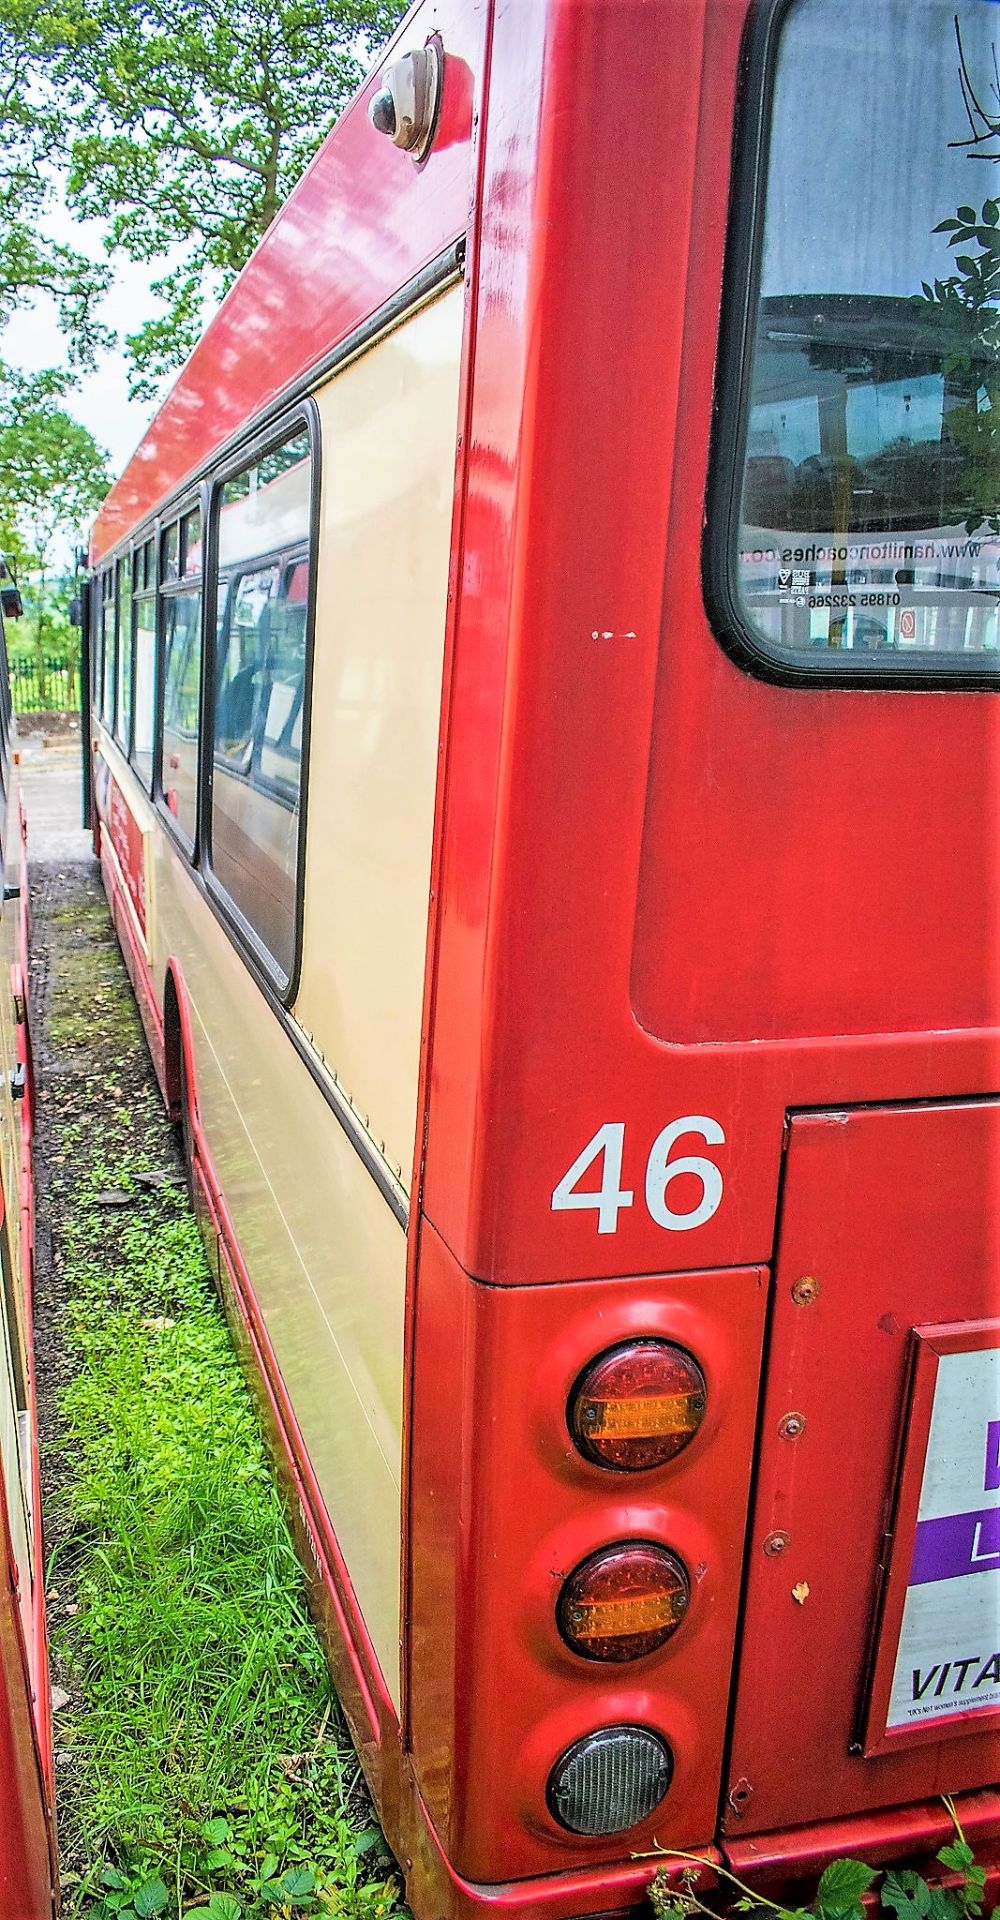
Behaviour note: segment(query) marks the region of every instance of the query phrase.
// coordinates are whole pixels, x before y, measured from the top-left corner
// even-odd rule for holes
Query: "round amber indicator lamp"
[[[621,1542],[592,1555],[571,1574],[562,1588],[557,1609],[558,1626],[569,1647],[585,1658],[607,1662],[631,1661],[658,1649],[674,1634],[686,1614],[691,1593],[684,1564],[669,1550],[652,1542]]]
[[[707,1396],[704,1375],[690,1353],[670,1342],[649,1338],[624,1343],[601,1354],[583,1373],[572,1391],[568,1412],[570,1430],[576,1446],[585,1457],[604,1468],[635,1472],[663,1465],[683,1450],[695,1436],[704,1416]]]

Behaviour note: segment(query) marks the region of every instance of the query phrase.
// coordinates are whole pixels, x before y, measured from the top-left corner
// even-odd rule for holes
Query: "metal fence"
[[[79,706],[79,671],[77,662],[46,658],[17,659],[10,661],[10,680],[12,701],[15,710],[27,714],[38,712],[76,710]]]

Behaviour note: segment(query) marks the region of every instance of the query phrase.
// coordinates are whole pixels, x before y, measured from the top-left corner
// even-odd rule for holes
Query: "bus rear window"
[[[1000,176],[982,160],[1000,160],[1000,113],[994,92],[1000,47],[1000,10],[979,0],[925,0],[860,8],[851,0],[796,0],[784,9],[775,51],[773,11],[764,24],[771,41],[759,59],[760,112],[770,122],[755,160],[757,229],[750,242],[751,303],[741,356],[743,399],[730,486],[727,597],[738,627],[758,652],[789,667],[837,674],[958,673],[965,679],[996,670],[1000,595]]]

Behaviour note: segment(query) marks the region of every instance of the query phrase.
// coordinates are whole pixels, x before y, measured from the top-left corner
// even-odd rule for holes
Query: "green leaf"
[[[925,1920],[931,1909],[931,1895],[927,1882],[914,1872],[906,1870],[894,1873],[887,1873],[881,1889],[881,1899],[882,1905],[896,1912],[902,1920]]]
[[[104,1867],[101,1877],[101,1882],[104,1887],[115,1889],[127,1889],[127,1880],[124,1874],[114,1865],[109,1864]]]
[[[206,1909],[207,1920],[240,1920],[243,1911],[241,1903],[230,1895],[223,1893],[213,1893]]]
[[[381,1841],[382,1837],[380,1829],[374,1826],[370,1826],[357,1835],[354,1841],[354,1849],[357,1856],[362,1856],[369,1851]]]
[[[982,210],[982,217],[985,224],[991,227],[996,227],[1000,222],[1000,202],[989,198],[984,202]]]
[[[316,1890],[316,1877],[311,1868],[298,1866],[291,1868],[283,1874],[279,1883],[284,1899],[296,1901],[303,1900]]]
[[[847,1858],[841,1858],[830,1863],[822,1874],[817,1891],[816,1904],[820,1914],[839,1917],[860,1911],[861,1898],[875,1878],[875,1871],[861,1862]]]
[[[975,224],[977,216],[975,208],[966,205],[962,205],[957,209],[958,219],[970,225]]]
[[[223,1817],[216,1817],[205,1823],[201,1829],[202,1835],[214,1845],[219,1845],[229,1838],[230,1831],[229,1822]]]
[[[143,1920],[151,1920],[151,1916],[161,1914],[167,1907],[169,1900],[168,1890],[161,1878],[157,1877],[147,1881],[133,1896],[133,1902],[136,1914]]]
[[[939,1849],[936,1859],[947,1868],[962,1873],[974,1865],[974,1856],[971,1849],[964,1840],[957,1840]]]
[[[967,1897],[961,1888],[946,1888],[935,1884],[931,1889],[931,1899],[930,1920],[966,1920],[970,1911],[976,1911],[974,1906],[970,1909]]]
[[[233,1856],[227,1847],[219,1847],[211,1850],[206,1856],[203,1863],[204,1871],[211,1872],[224,1867],[229,1867],[233,1865]]]

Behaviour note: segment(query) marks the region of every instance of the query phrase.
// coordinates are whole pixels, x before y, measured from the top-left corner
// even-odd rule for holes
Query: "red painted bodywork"
[[[142,834],[118,784],[112,779],[110,783],[108,803],[108,832],[140,932],[144,937],[146,930],[146,895],[143,842]]]
[[[920,1323],[989,1317],[999,1294],[995,1112],[980,1099],[1000,1083],[997,701],[979,692],[783,688],[748,675],[721,650],[704,610],[701,552],[744,0],[537,0],[415,9],[398,46],[440,30],[462,90],[447,143],[418,171],[350,111],[235,289],[97,523],[95,560],[256,411],[468,225],[467,309],[420,1100],[409,1245],[402,1725],[388,1708],[209,1163],[195,1127],[204,1202],[224,1246],[222,1283],[270,1397],[353,1726],[420,1918],[498,1910],[566,1916],[628,1908],[650,1871],[629,1856],[645,1843],[725,1847],[742,1871],[789,1880],[849,1848],[922,1858],[943,1836],[932,1795],[961,1790],[985,1857],[1000,1851],[988,1737],[975,1729],[867,1759],[853,1750],[904,1398],[908,1330]],[[563,1409],[574,1370],[627,1326],[686,1330],[710,1378],[712,1415],[689,1456],[634,1488],[582,1465],[568,1444]],[[603,1540],[635,1530],[666,1540],[702,1567],[690,1616],[670,1646],[610,1682],[564,1652],[552,1621],[556,1575]],[[546,1771],[571,1738],[610,1717],[647,1718],[672,1736],[677,1780],[657,1819],[614,1844],[569,1839],[544,1810]],[[705,1225],[677,1235],[642,1205],[645,1158],[661,1129],[682,1114],[714,1120],[724,1199]],[[599,1126],[624,1123],[623,1209],[604,1235],[593,1211],[553,1211],[552,1191]],[[811,1349],[787,1303],[789,1276],[823,1268]],[[773,1438],[798,1393],[813,1407],[801,1450]],[[787,1530],[787,1553],[763,1559],[760,1533]],[[698,1183],[683,1175],[672,1190],[676,1209],[694,1207]],[[791,1564],[807,1568],[808,1604],[791,1600]],[[757,1478],[743,1574],[749,1474]]]
[[[16,1064],[24,1068],[24,1093],[15,1111],[19,1116],[19,1192],[8,1196],[0,1192],[0,1217],[4,1206],[16,1207],[20,1215],[20,1271],[14,1281],[19,1290],[27,1353],[27,1418],[34,1438],[31,1451],[34,1572],[15,1563],[4,1488],[0,1483],[0,1911],[8,1920],[52,1920],[58,1875],[55,1855],[53,1757],[43,1569],[44,1564],[33,1342],[34,1206],[32,1148],[34,1127],[35,1091],[27,1006],[29,913],[25,850],[27,834],[22,808],[15,817],[10,807],[4,883],[19,889],[5,909],[17,915],[16,958],[9,978]],[[14,1016],[19,1003],[23,1017]]]
[[[857,1713],[873,1641],[873,1615],[900,1471],[899,1446],[924,1448],[927,1426],[902,1435],[913,1328],[946,1319],[967,1323],[966,1345],[977,1342],[971,1324],[996,1305],[995,1277],[1000,1268],[1000,1102],[797,1116],[792,1122],[775,1277],[767,1392],[764,1399],[730,1778],[745,1790],[726,1815],[726,1830],[737,1835],[823,1819],[833,1807],[842,1815],[993,1783],[1000,1744],[996,1712],[969,1713],[933,1734],[928,1727],[898,1730],[889,1751],[864,1759]],[[778,1422],[791,1407],[803,1415],[804,1429],[793,1441],[781,1436]],[[785,1553],[769,1559],[760,1544],[775,1528],[788,1533]],[[816,1299],[798,1306],[791,1289],[804,1274],[817,1281]],[[795,1605],[790,1590],[801,1580],[810,1588],[805,1605]]]

